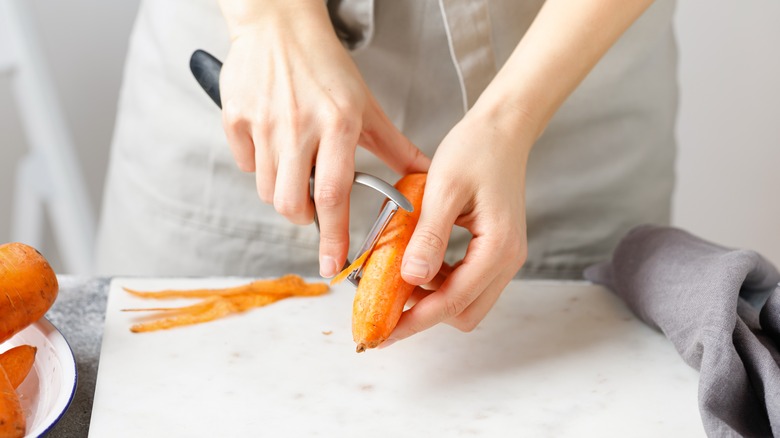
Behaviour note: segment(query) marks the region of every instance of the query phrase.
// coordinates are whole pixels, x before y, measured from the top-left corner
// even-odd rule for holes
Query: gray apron
[[[160,276],[222,275],[269,276],[292,272],[317,276],[318,236],[313,226],[294,226],[257,198],[253,175],[238,171],[225,140],[219,110],[199,88],[188,70],[189,55],[200,47],[224,59],[230,44],[223,19],[214,0],[143,0],[134,26],[126,63],[99,230],[96,267],[100,274]],[[674,125],[677,105],[676,50],[672,29],[673,2],[656,2],[622,37],[558,111],[532,151],[528,167],[526,195],[529,256],[520,276],[578,278],[585,266],[605,259],[625,231],[640,223],[668,224],[674,177]],[[328,4],[336,31],[350,50],[366,81],[391,120],[429,156],[490,81],[529,26],[544,1],[494,0],[333,0]],[[351,203],[351,245],[353,252],[371,225],[382,200],[368,189],[354,188]],[[400,177],[359,147],[355,167],[393,183]],[[455,261],[463,256],[469,235],[456,228],[446,259]],[[474,145],[475,153],[489,153],[489,145]]]

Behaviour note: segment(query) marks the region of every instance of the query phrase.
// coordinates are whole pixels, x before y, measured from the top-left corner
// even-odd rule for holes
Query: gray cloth
[[[649,325],[662,331],[672,342],[686,363],[700,371],[699,406],[705,431],[710,436],[744,436],[755,437],[780,436],[780,283],[780,272],[770,263],[755,251],[730,249],[703,240],[684,231],[670,227],[641,226],[628,233],[617,246],[610,261],[587,268],[584,278],[609,288],[622,298],[636,315]]]

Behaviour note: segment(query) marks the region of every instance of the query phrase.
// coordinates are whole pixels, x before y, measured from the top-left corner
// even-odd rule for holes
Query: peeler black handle
[[[219,79],[222,66],[222,62],[207,52],[199,49],[191,54],[190,65],[190,69],[196,80],[217,106],[221,107],[221,98],[219,86]]]

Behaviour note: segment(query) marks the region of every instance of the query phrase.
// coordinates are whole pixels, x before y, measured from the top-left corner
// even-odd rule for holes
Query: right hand
[[[245,172],[255,172],[257,191],[261,200],[274,206],[278,212],[297,225],[312,222],[314,210],[309,193],[309,179],[312,167],[316,165],[314,201],[320,226],[320,272],[325,278],[335,275],[346,260],[349,243],[349,196],[354,175],[355,150],[358,143],[401,174],[428,170],[430,160],[397,129],[383,112],[367,87],[353,61],[334,33],[326,7],[321,0],[295,1],[290,0],[253,6],[254,2],[221,2],[230,29],[232,43],[220,76],[224,130],[238,167]]]

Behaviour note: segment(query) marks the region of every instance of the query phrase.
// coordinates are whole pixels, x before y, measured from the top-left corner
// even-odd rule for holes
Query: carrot
[[[409,212],[399,209],[388,224],[383,232],[365,264],[363,275],[359,283],[353,303],[352,330],[357,352],[376,347],[388,337],[395,327],[403,311],[404,306],[414,290],[414,286],[405,282],[401,276],[401,264],[404,252],[411,238],[419,218],[427,174],[409,174],[400,179],[395,186],[413,205],[415,211]]]
[[[58,284],[56,276],[46,259],[35,249],[27,245],[19,243],[0,244],[0,343],[4,342],[15,334],[42,317],[55,301],[58,291]]]
[[[19,398],[4,369],[0,366],[0,438],[13,437],[24,437],[26,429],[26,422]]]
[[[6,351],[0,355],[0,368],[4,369],[13,387],[16,388],[21,384],[29,373],[33,365],[37,349],[36,347],[29,345],[20,345]]]

